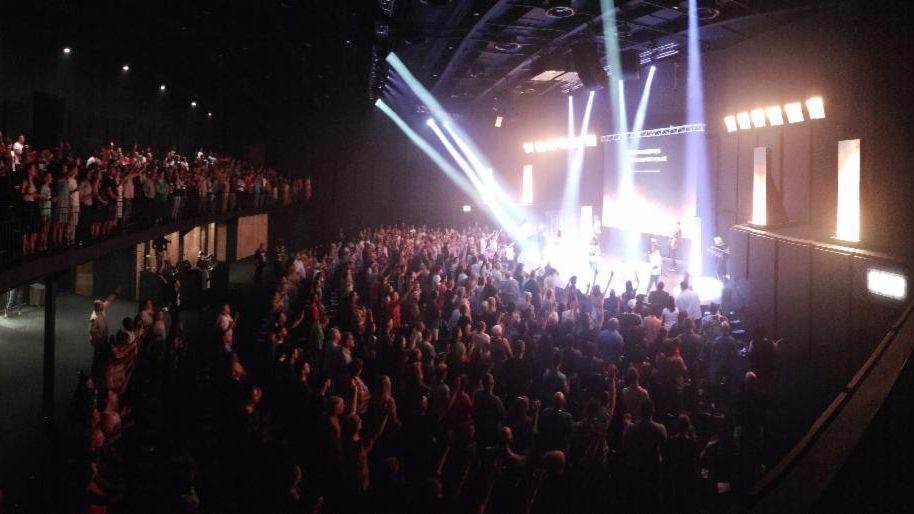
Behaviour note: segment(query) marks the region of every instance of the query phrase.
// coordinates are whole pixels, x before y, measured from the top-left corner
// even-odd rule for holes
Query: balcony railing
[[[165,201],[144,198],[122,199],[106,206],[82,206],[78,209],[54,205],[43,211],[27,205],[0,205],[0,267],[5,268],[22,264],[32,259],[93,245],[111,238],[177,222],[204,218],[227,213],[240,214],[264,212],[285,207],[302,200],[302,192],[290,188],[284,191],[256,193],[230,193],[178,196],[172,195]]]

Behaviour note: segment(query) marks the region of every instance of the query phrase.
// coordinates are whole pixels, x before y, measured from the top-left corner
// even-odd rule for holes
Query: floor
[[[40,447],[46,431],[42,418],[42,384],[44,307],[23,307],[20,314],[0,319],[0,410],[3,414],[0,418],[0,483],[4,489],[13,490],[29,489],[39,472],[40,459],[36,458],[35,449]],[[70,398],[75,388],[79,371],[90,369],[92,353],[88,340],[88,319],[92,309],[92,299],[71,294],[61,294],[57,297],[55,391],[55,420],[65,422]],[[124,317],[137,314],[137,303],[117,299],[110,307],[108,315],[112,326]]]
[[[40,480],[43,462],[51,461],[43,458],[50,432],[43,419],[42,406],[42,386],[44,307],[25,306],[19,315],[11,314],[9,318],[0,317],[0,491],[5,491],[7,512],[31,512],[29,503],[42,495]],[[93,299],[70,293],[62,293],[57,296],[55,389],[55,431],[58,439],[68,436],[67,414],[71,398],[77,384],[79,370],[90,370],[92,351],[88,341],[88,318],[91,313]],[[109,307],[108,318],[112,333],[124,317],[135,315],[138,307],[136,302],[118,299]],[[253,265],[243,262],[232,265],[230,269],[230,285],[234,289],[253,280]],[[182,317],[186,329],[194,332],[204,329],[201,314],[185,313],[187,317]]]

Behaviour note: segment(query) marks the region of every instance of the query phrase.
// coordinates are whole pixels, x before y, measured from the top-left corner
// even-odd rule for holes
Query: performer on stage
[[[717,278],[723,282],[728,281],[730,277],[728,271],[728,260],[730,253],[728,245],[725,242],[720,236],[715,236],[713,239],[713,246],[709,248],[710,254],[714,257],[716,264],[716,272]]]
[[[677,263],[678,251],[680,247],[682,235],[681,222],[677,221],[673,232],[669,240],[669,255],[672,262],[672,266],[671,271],[678,271]]]
[[[598,239],[596,236],[593,236],[590,241],[588,249],[588,253],[590,269],[594,274],[595,277],[598,272],[599,259],[600,255],[600,251]]]
[[[659,248],[659,245],[656,240],[652,238],[651,241],[651,248],[649,256],[650,272],[650,279],[646,291],[650,292],[655,285],[660,281],[662,270],[662,259]]]

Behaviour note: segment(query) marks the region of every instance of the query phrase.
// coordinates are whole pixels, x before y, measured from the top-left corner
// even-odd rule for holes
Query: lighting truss
[[[677,54],[679,53],[678,43],[674,42],[669,42],[649,48],[639,53],[639,61],[641,65],[646,65]]]
[[[379,6],[384,13],[388,16],[392,16],[392,12],[394,8],[395,4],[395,0],[378,0]]]
[[[601,136],[600,141],[605,142],[663,136],[674,135],[693,132],[704,132],[706,125],[702,123],[698,123],[662,128],[628,132],[623,132]]]

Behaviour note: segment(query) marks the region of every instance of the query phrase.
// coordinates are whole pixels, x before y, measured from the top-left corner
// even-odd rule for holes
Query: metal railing
[[[25,262],[30,259],[77,247],[85,247],[115,236],[119,236],[174,222],[233,212],[242,213],[267,211],[290,205],[303,199],[303,192],[290,187],[284,190],[257,192],[236,192],[201,195],[195,194],[171,195],[166,199],[140,197],[118,200],[107,205],[80,205],[78,209],[54,204],[49,208],[26,204],[0,206],[0,266],[10,266]]]

